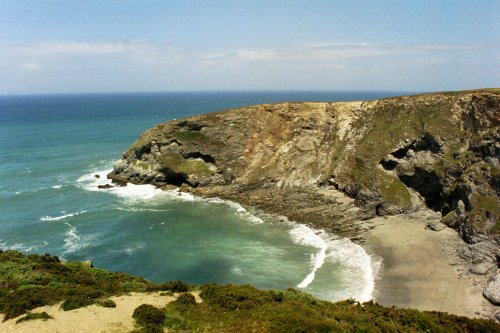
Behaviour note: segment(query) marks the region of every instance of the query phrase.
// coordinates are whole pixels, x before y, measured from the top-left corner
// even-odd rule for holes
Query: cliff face
[[[267,211],[283,214],[293,219],[314,224],[354,238],[362,238],[362,230],[370,226],[364,221],[371,216],[416,211],[426,206],[441,214],[443,222],[457,229],[467,243],[473,244],[487,240],[491,246],[488,257],[493,260],[500,230],[499,217],[500,171],[500,89],[429,94],[360,102],[320,103],[287,103],[260,105],[176,120],[161,124],[144,133],[122,156],[108,177],[117,182],[149,183],[160,187],[174,185],[201,195],[222,197],[257,206]],[[350,201],[336,195],[334,189],[340,190],[355,201]]]

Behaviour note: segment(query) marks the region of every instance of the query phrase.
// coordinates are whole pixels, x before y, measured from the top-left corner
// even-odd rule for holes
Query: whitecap
[[[65,185],[53,185],[52,188],[54,189],[58,189],[64,186]]]
[[[133,207],[116,207],[117,210],[131,212],[167,212],[170,210],[168,209],[159,209],[151,208]]]
[[[231,271],[233,274],[241,276],[244,275],[241,268],[237,265],[231,268]]]
[[[23,243],[19,243],[9,244],[0,240],[0,248],[4,250],[14,250],[22,252],[27,252],[29,253],[38,251],[39,249],[47,246],[48,242],[47,241],[43,241],[43,242],[39,244],[27,245]]]
[[[75,213],[64,214],[67,213],[64,211],[60,212],[64,215],[52,217],[47,215],[47,216],[42,217],[38,220],[43,221],[56,221],[68,218],[86,213],[87,212],[86,210],[82,210],[82,211]]]
[[[89,241],[91,237],[87,236],[80,236],[76,227],[67,222],[65,223],[70,229],[65,233],[64,248],[67,250],[63,253],[70,253],[78,251],[91,245]]]
[[[145,247],[145,243],[138,243],[124,249],[123,252],[128,255],[131,255],[138,250],[139,250]]]

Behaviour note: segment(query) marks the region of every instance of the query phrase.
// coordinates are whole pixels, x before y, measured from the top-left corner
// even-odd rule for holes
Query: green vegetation
[[[23,317],[18,319],[16,322],[16,324],[17,324],[21,322],[32,320],[42,319],[43,320],[53,319],[53,317],[49,315],[45,312],[40,312],[42,313],[29,313]]]
[[[386,100],[376,106],[374,110],[356,121],[353,125],[354,129],[360,131],[365,130],[366,134],[356,148],[356,153],[349,165],[352,165],[351,176],[353,182],[364,188],[374,188],[376,184],[386,184],[380,177],[380,173],[376,172],[378,164],[381,160],[393,151],[395,147],[409,138],[417,139],[428,133],[433,136],[449,142],[458,142],[462,134],[458,125],[453,118],[452,112],[453,98],[442,96],[432,103],[427,103],[414,97],[403,97]],[[370,124],[368,128],[365,128],[366,124]],[[429,97],[423,96],[424,99]]]
[[[159,309],[151,305],[147,304],[142,304],[134,310],[133,317],[138,325],[142,328],[133,332],[140,333],[163,333],[163,329],[165,318],[165,314],[163,309]]]
[[[0,312],[6,315],[4,320],[16,317],[36,307],[53,304],[63,301],[62,309],[69,310],[96,303],[106,306],[112,305],[105,298],[113,295],[136,291],[144,291],[155,286],[141,278],[132,277],[124,273],[114,273],[99,269],[85,267],[80,263],[73,262],[61,263],[57,257],[48,254],[42,255],[25,255],[13,250],[0,251]]]
[[[176,280],[178,281],[169,281],[163,284],[159,285],[155,285],[151,284],[152,285],[148,286],[147,291],[166,291],[167,296],[169,292],[170,292],[172,296],[174,292],[185,292],[189,290],[190,286],[184,283],[185,282],[180,281]]]
[[[195,298],[192,294],[188,293],[184,293],[180,295],[179,296],[176,300],[176,304],[188,306],[193,305],[196,303]]]
[[[168,304],[165,310],[165,324],[170,330],[204,332],[404,332],[498,332],[500,326],[492,321],[473,319],[435,312],[423,312],[407,309],[387,308],[372,302],[360,304],[352,300],[335,303],[317,300],[308,294],[291,289],[284,291],[260,291],[248,285],[243,286],[225,285],[206,285],[201,287],[201,296],[203,303],[195,303],[173,302]]]
[[[162,166],[171,170],[177,173],[188,175],[195,175],[201,177],[207,177],[214,173],[209,169],[204,161],[197,159],[185,159],[181,157],[178,153],[174,152],[168,152],[161,155],[158,159]]]
[[[57,257],[49,255],[25,255],[13,250],[0,251],[0,313],[6,314],[4,320],[21,315],[36,307],[65,301],[63,307],[68,309],[93,304],[111,306],[115,303],[105,298],[112,295],[134,291],[157,291],[182,292],[175,301],[168,304],[166,308],[161,309],[145,304],[135,309],[133,317],[140,327],[136,332],[162,332],[165,326],[172,330],[202,332],[403,332],[499,332],[500,326],[491,321],[474,319],[434,312],[423,312],[408,309],[386,308],[372,302],[361,304],[351,300],[335,303],[318,300],[308,294],[291,289],[283,291],[260,291],[248,285],[239,286],[229,285],[224,286],[212,284],[200,286],[203,303],[196,303],[192,294],[186,293],[191,287],[179,281],[173,281],[160,285],[154,285],[143,279],[131,277],[126,274],[85,267],[80,263],[61,263]],[[29,314],[18,320],[49,319],[48,314]]]
[[[500,217],[500,206],[497,198],[492,196],[490,197],[475,194],[471,196],[471,201],[473,205],[473,209],[469,213],[469,215],[472,220],[473,225],[480,230],[486,227],[487,222],[490,221],[495,224],[492,227],[490,231],[497,234],[500,233],[500,221],[498,221],[498,217]]]
[[[405,185],[396,177],[392,176],[386,174],[381,171],[378,172],[379,187],[382,198],[391,203],[399,206],[405,208],[411,207],[411,197],[409,192]]]
[[[145,326],[149,324],[152,325],[158,325],[162,324],[165,318],[165,315],[163,311],[157,308],[152,305],[146,304],[142,304],[134,310],[133,316],[132,316],[139,325]]]

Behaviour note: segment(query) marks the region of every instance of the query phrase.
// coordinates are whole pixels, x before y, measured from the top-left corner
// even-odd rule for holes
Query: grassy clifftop
[[[143,279],[90,267],[81,263],[61,263],[56,257],[49,255],[26,255],[10,250],[0,252],[0,312],[6,315],[4,320],[16,317],[39,306],[62,302],[62,308],[68,310],[97,303],[106,306],[113,306],[103,300],[112,295],[134,291],[148,291],[167,290],[176,292],[177,300],[160,309],[155,309],[150,306],[142,306],[134,311],[134,317],[141,326],[140,332],[162,332],[164,327],[177,331],[208,332],[410,332],[498,332],[500,326],[490,321],[463,317],[435,312],[424,312],[408,309],[386,308],[372,302],[361,304],[350,300],[336,303],[317,300],[308,294],[291,289],[284,291],[273,290],[261,291],[250,286],[218,285],[207,285],[189,288],[199,290],[202,302],[197,304],[187,292],[189,287],[180,282],[172,282],[161,285],[154,285]],[[29,319],[49,319],[42,315],[30,315]]]

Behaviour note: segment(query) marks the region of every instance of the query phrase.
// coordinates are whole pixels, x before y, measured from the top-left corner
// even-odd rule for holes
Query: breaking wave
[[[86,247],[90,246],[90,236],[82,236],[78,234],[77,228],[70,223],[66,222],[65,224],[69,227],[68,231],[65,234],[64,242],[65,254],[70,253],[76,252]]]
[[[137,185],[129,183],[125,186],[114,186],[111,181],[107,178],[107,174],[113,170],[110,169],[98,171],[83,175],[77,181],[77,185],[86,190],[93,191],[107,192],[115,195],[129,204],[145,202],[161,202],[166,199],[172,201],[203,202],[208,202],[218,204],[223,204],[234,209],[235,213],[238,217],[257,224],[263,223],[263,220],[250,212],[239,204],[231,201],[218,198],[203,198],[195,196],[189,193],[182,192],[177,189],[171,190],[162,190],[151,185],[147,184],[141,185]],[[157,211],[153,208],[122,207],[121,210],[141,211]],[[99,189],[99,186],[109,185],[113,187],[106,189]]]
[[[298,244],[314,247],[319,251],[311,255],[311,272],[296,286],[300,289],[307,288],[314,280],[317,272],[326,262],[335,263],[342,267],[342,273],[341,275],[345,285],[349,287],[344,290],[342,298],[348,298],[352,297],[361,302],[365,302],[372,299],[375,286],[375,277],[380,266],[380,261],[373,258],[359,245],[354,243],[347,238],[342,238],[328,233],[323,230],[314,229],[302,224],[297,223],[293,229],[289,232],[293,240]],[[352,279],[361,278],[360,283],[353,283]]]
[[[83,214],[87,212],[86,210],[82,210],[82,211],[76,213],[72,213],[66,214],[63,210],[63,215],[54,217],[48,216],[41,217],[39,220],[42,221],[56,221],[61,220],[75,216]]]

